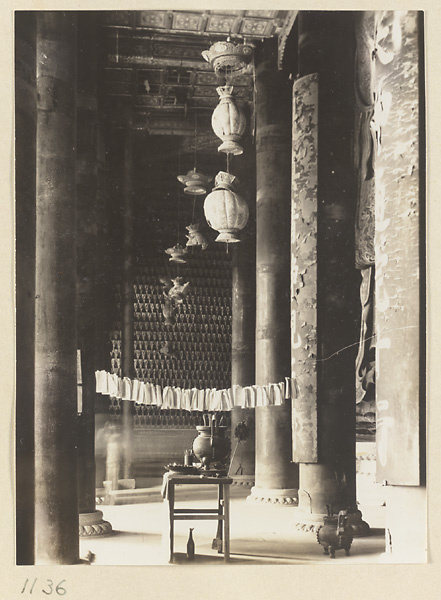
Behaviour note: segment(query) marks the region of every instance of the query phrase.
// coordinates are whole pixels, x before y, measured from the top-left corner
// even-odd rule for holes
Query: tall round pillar
[[[427,558],[426,438],[426,396],[425,359],[426,313],[424,253],[425,199],[425,104],[423,33],[424,21],[423,14],[416,11],[386,11],[375,14],[375,30],[385,32],[381,46],[391,54],[387,64],[375,55],[375,120],[380,123],[381,147],[375,165],[375,317],[376,350],[375,357],[376,389],[376,477],[385,487],[386,513],[385,526],[387,559],[398,562],[425,562]]]
[[[233,244],[232,273],[232,385],[249,386],[255,383],[255,335],[256,301],[256,276],[255,267],[256,245],[255,188],[254,175],[255,171],[254,148],[247,142],[244,146],[244,154],[233,159],[232,171],[238,176],[240,184],[240,192],[248,204],[249,210],[248,224],[242,232],[240,244]],[[231,445],[232,459],[229,474],[233,479],[233,484],[251,487],[255,481],[255,409],[234,407],[231,412]],[[236,426],[247,425],[247,436],[240,440],[235,434]]]
[[[34,319],[35,285],[35,237],[36,215],[35,198],[36,192],[35,173],[36,151],[37,96],[36,89],[36,14],[29,11],[18,11],[15,15],[15,66],[16,70],[15,87],[15,120],[16,142],[15,146],[16,192],[16,378],[16,562],[20,565],[24,564],[31,565],[34,561],[34,360],[35,324]]]
[[[36,272],[35,317],[35,564],[73,564],[79,561],[79,545],[77,437],[77,377],[75,205],[75,150],[76,44],[77,26],[75,13],[45,11],[37,14],[37,125]]]
[[[289,294],[290,260],[290,225],[291,107],[291,85],[285,74],[277,70],[277,45],[275,40],[266,40],[256,50],[256,183],[257,187],[256,202],[256,385],[282,382],[290,372],[290,298]],[[291,461],[290,404],[286,403],[282,406],[256,407],[256,461],[255,484],[250,498],[255,499],[293,504],[297,502],[297,468]]]
[[[357,317],[359,277],[354,264],[355,189],[352,149],[354,113],[354,66],[353,17],[351,13],[306,12],[299,14],[298,79],[294,87],[293,147],[292,272],[292,375],[297,379],[298,397],[294,400],[293,425],[293,457],[300,465],[299,504],[299,518],[301,522],[322,523],[328,506],[335,513],[343,509],[356,510],[355,454],[355,362],[358,321]]]
[[[124,142],[124,181],[123,216],[123,276],[122,287],[123,293],[122,298],[123,302],[122,311],[122,377],[133,378],[134,364],[134,311],[133,240],[134,217],[133,212],[133,159],[132,154],[133,148],[131,122],[129,117]],[[132,475],[133,445],[133,402],[122,400],[122,456],[123,460],[122,473],[124,479],[129,479]]]
[[[103,512],[96,510],[95,467],[95,372],[98,367],[96,358],[98,353],[97,344],[98,340],[96,315],[98,311],[97,300],[97,273],[100,266],[97,259],[97,191],[98,187],[97,132],[98,111],[96,83],[97,79],[96,20],[94,16],[80,13],[78,17],[78,66],[77,89],[77,177],[76,181],[77,191],[77,306],[78,310],[77,319],[78,343],[81,359],[81,379],[82,401],[78,417],[79,425],[79,526],[80,536],[102,535],[111,532],[111,524],[102,520]]]

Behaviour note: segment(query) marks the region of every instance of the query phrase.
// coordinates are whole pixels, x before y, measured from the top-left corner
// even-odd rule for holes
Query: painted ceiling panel
[[[206,27],[206,31],[209,32],[224,33],[228,35],[232,30],[233,26],[235,22],[235,18],[230,16],[229,17],[225,17],[217,15],[213,15],[208,18]]]
[[[101,25],[107,44],[107,52],[103,67],[105,87],[108,103],[117,102],[118,98],[131,101],[134,113],[148,111],[151,121],[150,128],[158,123],[162,134],[170,125],[170,132],[178,130],[182,133],[193,122],[195,111],[200,117],[200,124],[205,119],[209,125],[211,114],[219,99],[216,88],[225,84],[223,77],[215,74],[201,54],[215,41],[224,39],[230,35],[239,41],[258,42],[263,38],[288,35],[295,18],[295,11],[261,10],[146,10],[142,11],[101,11]],[[236,96],[240,101],[251,103],[253,99],[253,64],[232,79]],[[111,121],[116,126],[121,127],[121,116],[117,105],[110,108]],[[173,115],[173,120],[162,121],[159,114],[162,110]],[[135,114],[132,123],[145,124],[145,113],[138,120]]]
[[[248,19],[244,19],[241,26],[240,33],[249,36],[271,36],[274,30],[274,27],[271,21],[266,20]]]
[[[173,12],[172,25],[172,30],[178,30],[188,32],[193,32],[200,31],[202,27],[202,17],[200,14],[188,13],[183,13]]]
[[[139,11],[137,18],[137,24],[142,27],[156,28],[161,29],[165,29],[169,27],[170,23],[170,15],[165,11]]]

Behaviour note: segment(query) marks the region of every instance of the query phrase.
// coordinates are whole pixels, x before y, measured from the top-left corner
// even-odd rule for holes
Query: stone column
[[[290,301],[289,296],[290,264],[290,178],[291,156],[291,85],[285,73],[277,71],[277,45],[274,40],[266,40],[256,50],[256,182],[257,186],[256,209],[256,385],[282,382],[290,373]],[[291,448],[290,403],[280,406],[256,407],[256,484],[252,490],[251,499],[293,504],[297,503],[297,466],[291,463]]]
[[[375,318],[376,340],[377,480],[385,484],[386,510],[386,551],[394,562],[426,562],[426,542],[425,404],[425,380],[424,369],[426,320],[425,315],[424,246],[424,187],[425,175],[424,120],[424,96],[423,15],[413,11],[404,12],[384,11],[376,14],[375,29],[384,32],[375,55],[376,97],[374,116],[377,127],[378,150],[375,165]]]
[[[35,290],[35,270],[36,182],[35,178],[36,148],[37,97],[36,88],[36,13],[24,11],[15,13],[16,22],[15,35],[15,46],[16,156],[16,333],[16,540],[16,563],[32,565],[34,561],[34,353],[35,331],[34,312]]]
[[[240,184],[240,192],[248,204],[250,214],[247,226],[241,233],[241,243],[232,245],[232,261],[232,385],[246,386],[255,384],[255,334],[256,312],[256,274],[255,267],[256,243],[255,178],[254,147],[246,140],[244,146],[244,155],[233,158],[232,170],[238,177]],[[231,412],[231,443],[232,459],[230,473],[234,485],[253,486],[255,479],[255,409],[235,407]],[[240,441],[234,437],[235,428],[243,421],[247,423],[248,437]]]
[[[97,61],[96,16],[92,13],[78,13],[78,66],[77,89],[77,154],[76,158],[77,212],[77,269],[78,347],[81,353],[82,402],[79,416],[79,487],[80,535],[85,536],[105,534],[111,532],[111,524],[102,520],[103,512],[95,510],[96,496],[95,479],[95,371],[98,367],[96,358],[98,354],[97,315],[101,309],[97,304],[97,291],[96,287],[98,264],[97,222],[98,162],[97,158],[98,126],[97,89]]]
[[[356,510],[355,455],[355,363],[358,332],[357,320],[359,277],[354,265],[355,189],[352,156],[354,109],[354,66],[353,17],[351,13],[301,12],[299,18],[298,79],[294,87],[293,144],[292,267],[292,372],[297,381],[298,391],[293,413],[293,459],[300,464],[299,505],[299,522],[312,529],[323,520],[328,504],[334,513],[342,509]],[[361,520],[358,511],[351,521]]]
[[[133,202],[133,160],[132,153],[133,147],[131,121],[129,117],[124,142],[124,175],[123,220],[123,271],[122,294],[122,359],[121,363],[122,377],[133,378],[134,366],[134,286],[133,263],[133,231],[134,225]],[[122,400],[122,446],[123,456],[122,473],[124,479],[132,479],[133,439],[133,402]]]
[[[255,225],[252,221],[254,211],[250,211],[250,221],[247,227],[254,229],[254,231],[242,231],[241,242],[233,246],[232,269],[232,385],[254,385],[255,375],[255,313],[256,297],[255,278]]]
[[[73,564],[79,561],[78,511],[77,416],[77,380],[75,207],[75,116],[77,36],[76,13],[44,11],[37,14],[37,154],[35,346],[35,564]]]

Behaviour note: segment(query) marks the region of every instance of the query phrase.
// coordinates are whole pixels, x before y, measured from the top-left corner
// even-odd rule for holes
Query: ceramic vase
[[[225,437],[226,427],[217,426],[214,430],[209,426],[197,426],[198,435],[193,442],[193,452],[200,461],[205,469],[209,469],[210,463],[217,462],[222,462],[227,456],[229,448],[228,439]]]

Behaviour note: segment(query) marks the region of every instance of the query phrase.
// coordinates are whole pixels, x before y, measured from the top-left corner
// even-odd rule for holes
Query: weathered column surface
[[[247,226],[241,233],[241,242],[232,246],[232,271],[232,385],[253,385],[255,381],[255,334],[256,312],[256,271],[255,267],[256,253],[256,228],[255,167],[254,146],[249,143],[244,143],[244,155],[234,158],[231,169],[238,178],[241,194],[248,204],[249,210],[249,218]]]
[[[15,117],[16,139],[16,330],[16,524],[16,564],[33,564],[34,560],[34,354],[35,330],[34,313],[35,291],[35,241],[36,209],[35,205],[36,187],[35,180],[37,101],[36,88],[36,14],[29,12],[17,12],[15,16],[16,20],[15,39],[15,61],[16,77],[15,81],[16,107]]]
[[[291,86],[285,74],[277,71],[277,47],[273,39],[262,43],[256,51],[256,183],[257,187],[256,214],[256,385],[281,382],[290,373],[290,312],[289,289],[290,259],[290,168],[291,146]],[[297,503],[297,467],[291,463],[290,404],[280,406],[256,408],[256,484],[252,490],[251,499],[270,501],[292,504]]]
[[[79,544],[77,438],[76,297],[75,222],[75,103],[76,79],[76,15],[68,12],[40,12],[37,18],[37,90],[38,96],[37,129],[36,297],[35,306],[35,564],[73,564],[79,561]]]
[[[413,11],[403,12],[385,11],[376,15],[375,27],[384,33],[375,56],[376,98],[374,117],[378,127],[379,150],[375,166],[375,256],[376,262],[375,285],[377,452],[377,480],[386,484],[386,550],[392,560],[403,562],[426,561],[425,418],[424,360],[425,310],[423,253],[424,241],[422,225],[424,221],[424,98],[423,15]]]
[[[123,266],[122,299],[123,303],[122,310],[122,358],[121,365],[123,377],[133,378],[134,362],[134,307],[133,244],[133,231],[134,225],[133,202],[133,147],[131,121],[129,117],[124,142],[124,193],[122,209],[123,213]],[[122,446],[123,456],[122,474],[124,479],[130,479],[132,475],[133,435],[133,402],[121,401],[122,409]]]
[[[356,510],[355,455],[355,354],[358,330],[357,319],[359,277],[354,265],[355,190],[352,157],[352,143],[354,112],[354,52],[352,15],[348,13],[313,12],[299,13],[298,79],[294,87],[293,144],[292,265],[292,374],[297,379],[298,396],[294,401],[293,422],[293,459],[300,464],[299,505],[299,521],[312,529],[327,512],[327,504],[334,513],[342,509]],[[360,521],[360,513],[350,519]]]
[[[255,334],[256,312],[256,272],[255,267],[256,245],[255,175],[255,166],[254,147],[249,144],[244,144],[244,155],[234,159],[232,170],[238,177],[240,184],[240,191],[249,206],[249,221],[241,236],[241,243],[233,245],[232,273],[232,385],[253,385],[255,381]],[[236,407],[231,410],[231,437],[232,459],[230,474],[235,485],[252,486],[255,480],[255,408],[243,409]],[[237,425],[242,426],[244,422],[247,427],[247,438],[239,440],[235,435]]]
[[[96,276],[98,271],[97,216],[98,169],[97,150],[98,135],[97,80],[96,22],[94,15],[80,14],[78,18],[78,68],[77,91],[77,255],[78,343],[81,354],[82,402],[79,417],[79,523],[81,536],[102,535],[111,532],[111,524],[102,519],[104,513],[96,510],[95,466],[95,371],[98,367],[96,359],[98,352],[97,318],[100,308],[97,304]]]

